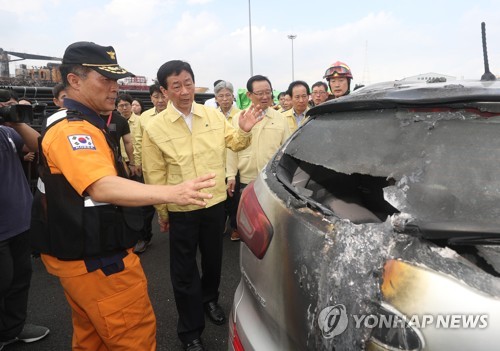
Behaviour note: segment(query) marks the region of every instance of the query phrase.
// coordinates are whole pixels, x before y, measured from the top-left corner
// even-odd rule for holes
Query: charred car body
[[[500,325],[500,177],[500,83],[493,81],[421,83],[394,82],[374,85],[311,109],[308,122],[295,133],[243,194],[238,215],[238,226],[242,240],[240,262],[242,278],[235,295],[230,322],[230,350],[419,350],[496,349]]]

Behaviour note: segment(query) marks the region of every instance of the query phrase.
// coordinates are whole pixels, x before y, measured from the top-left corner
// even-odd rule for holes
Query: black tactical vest
[[[142,208],[138,207],[123,207],[110,204],[85,206],[86,198],[79,195],[62,174],[52,174],[46,160],[41,147],[41,143],[47,131],[54,125],[65,119],[69,121],[77,121],[86,120],[102,131],[110,148],[113,152],[115,163],[115,167],[119,176],[129,178],[122,163],[118,147],[107,129],[102,130],[88,118],[77,111],[67,110],[67,116],[47,127],[39,140],[39,175],[45,186],[45,195],[38,190],[35,195],[32,216],[31,236],[32,246],[35,251],[53,256],[65,260],[76,260],[85,258],[109,256],[134,246],[141,237],[143,226]]]

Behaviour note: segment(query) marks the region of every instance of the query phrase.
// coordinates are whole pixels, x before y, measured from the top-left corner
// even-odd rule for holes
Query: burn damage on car
[[[496,350],[500,323],[500,84],[489,70],[486,48],[485,24],[481,23],[485,71],[480,80],[446,82],[442,79],[423,82],[398,81],[375,84],[354,91],[349,95],[323,103],[309,110],[306,121],[278,151],[257,178],[243,190],[237,217],[241,240],[240,263],[242,278],[236,291],[229,326],[230,350],[367,350],[371,351],[476,350]]]
[[[375,327],[354,328],[352,316],[380,315],[382,306],[392,297],[385,296],[381,287],[391,284],[389,276],[384,277],[384,268],[390,260],[405,262],[449,276],[491,296],[500,297],[500,268],[499,247],[492,245],[499,242],[500,160],[500,103],[483,103],[491,98],[485,89],[485,96],[476,93],[472,100],[466,98],[469,87],[443,84],[440,88],[453,97],[443,103],[440,91],[427,89],[423,95],[396,84],[387,88],[399,89],[397,101],[389,95],[382,99],[366,92],[353,103],[339,103],[336,109],[331,106],[321,106],[312,113],[311,125],[300,129],[264,172],[276,174],[276,180],[266,179],[273,192],[286,201],[288,207],[305,214],[310,225],[315,225],[323,239],[319,241],[305,239],[289,252],[297,269],[294,274],[304,295],[309,297],[307,348],[312,349],[339,350],[364,349],[369,341],[397,348],[421,349],[425,341],[407,336],[411,329],[405,328],[395,331],[379,330]],[[318,318],[323,308],[343,304],[349,317],[349,327],[341,334],[332,336],[319,332]],[[376,87],[373,95],[385,90]],[[419,96],[419,101],[412,100],[412,96]]]

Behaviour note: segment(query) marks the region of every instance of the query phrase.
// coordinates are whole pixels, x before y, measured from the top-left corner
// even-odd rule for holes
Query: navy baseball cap
[[[103,46],[90,42],[83,41],[74,43],[68,46],[63,57],[62,64],[76,64],[88,67],[96,71],[106,77],[117,80],[122,78],[136,76],[119,65],[118,65],[115,51],[112,46]]]

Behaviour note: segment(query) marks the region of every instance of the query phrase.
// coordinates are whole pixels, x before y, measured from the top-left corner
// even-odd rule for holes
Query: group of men
[[[222,237],[227,212],[226,197],[237,196],[246,185],[253,180],[278,148],[305,119],[310,95],[309,86],[303,81],[292,82],[288,90],[295,101],[291,110],[281,113],[273,109],[272,84],[266,76],[257,75],[247,81],[247,95],[253,104],[241,112],[234,107],[234,89],[228,81],[220,81],[215,88],[216,109],[195,102],[195,75],[189,63],[177,60],[168,61],[159,68],[157,75],[158,85],[149,90],[154,107],[133,118],[128,111],[129,98],[118,95],[118,79],[133,75],[118,64],[114,49],[89,42],[76,42],[66,48],[60,69],[65,93],[64,108],[48,118],[37,144],[38,133],[19,123],[10,124],[35,151],[40,144],[40,179],[31,222],[31,240],[49,273],[58,277],[72,311],[73,333],[72,346],[74,350],[156,350],[156,321],[147,290],[147,282],[138,257],[132,251],[139,241],[150,240],[142,235],[149,219],[144,221],[144,208],[155,205],[161,231],[169,231],[171,278],[178,315],[177,333],[185,349],[191,351],[205,350],[201,337],[205,324],[205,314],[216,325],[223,325],[227,319],[218,301],[222,259]],[[112,121],[115,106],[132,127],[132,140],[124,140],[122,156]],[[22,339],[25,314],[17,320],[16,329],[3,333],[4,324],[0,324],[0,349],[7,344]],[[327,69],[329,81],[351,72],[346,65]],[[27,236],[28,229],[25,225],[10,232],[9,236]],[[2,304],[13,293],[8,286],[2,291]],[[201,274],[196,261],[197,250],[201,252]],[[39,331],[44,337],[49,331],[45,328]],[[32,203],[27,194],[25,204]],[[129,180],[134,175],[139,181]],[[335,95],[335,86],[329,85]]]
[[[226,173],[228,196],[228,221],[231,232],[231,240],[239,240],[239,234],[237,230],[236,213],[241,192],[249,182],[253,181],[274,153],[289,135],[305,122],[307,113],[310,107],[316,106],[326,101],[349,94],[352,77],[351,69],[345,63],[338,61],[328,67],[323,78],[327,80],[328,84],[322,81],[314,83],[311,89],[305,81],[299,80],[291,82],[287,90],[278,95],[279,104],[274,105],[271,81],[266,77],[258,75],[250,78],[247,83],[247,96],[253,105],[259,105],[265,110],[266,116],[263,121],[272,120],[271,127],[265,127],[263,135],[259,129],[253,132],[251,147],[237,153],[229,150],[227,154]],[[214,83],[215,98],[206,101],[205,105],[217,107],[225,116],[230,123],[236,123],[238,110],[234,103],[234,88],[230,82],[219,80]],[[288,125],[288,128],[282,126],[283,116]],[[277,115],[273,110],[279,111]]]

